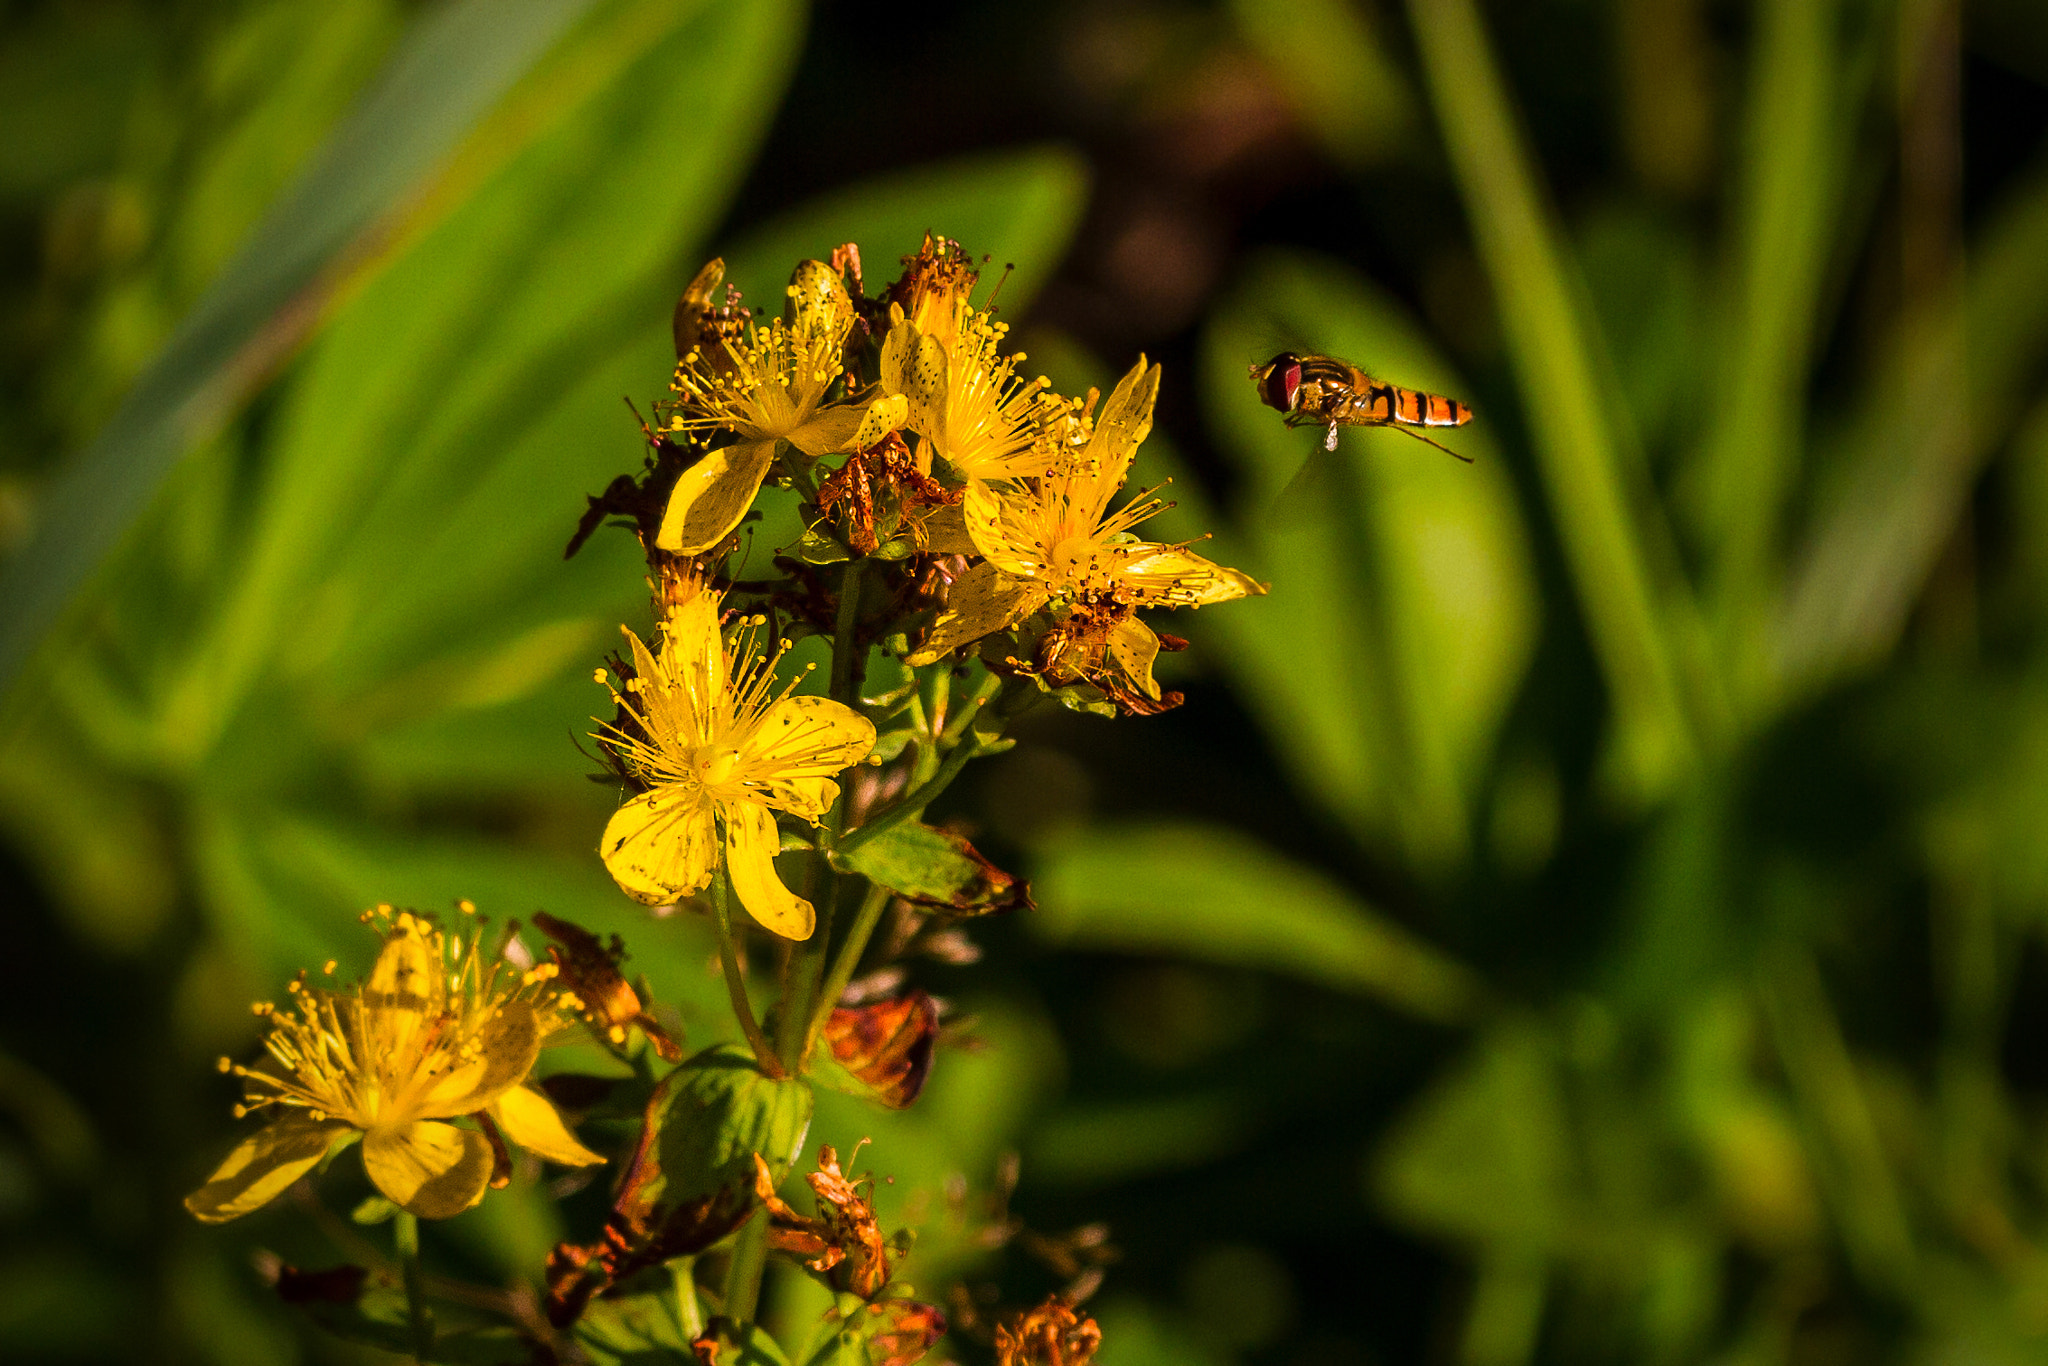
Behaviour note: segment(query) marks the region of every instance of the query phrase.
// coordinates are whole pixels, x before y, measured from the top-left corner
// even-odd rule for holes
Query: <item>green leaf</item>
[[[835,537],[828,533],[811,528],[806,528],[799,540],[797,546],[799,557],[807,563],[821,565],[844,562],[852,558],[850,550]]]
[[[696,1360],[676,1318],[674,1293],[665,1276],[659,1278],[664,1288],[593,1299],[572,1329],[575,1342],[596,1366],[655,1366],[656,1362],[687,1366]]]
[[[1008,910],[1030,905],[1030,893],[1017,879],[988,862],[966,838],[913,821],[907,821],[856,847],[843,861],[855,872],[911,901],[961,912]]]
[[[1555,1247],[1564,1234],[1573,1206],[1569,1125],[1552,1048],[1544,1034],[1527,1024],[1509,1024],[1487,1035],[1463,1063],[1441,1078],[1398,1126],[1375,1163],[1374,1190],[1391,1213],[1410,1226],[1462,1241],[1540,1255]]]
[[[748,1049],[732,1044],[712,1046],[677,1068],[654,1092],[634,1159],[621,1180],[612,1226],[646,1248],[651,1261],[700,1251],[730,1233],[754,1207],[755,1156],[759,1154],[778,1183],[796,1160],[809,1129],[813,1104],[810,1088],[799,1079],[776,1080],[763,1075]]]
[[[1071,947],[1177,956],[1280,973],[1346,991],[1368,994],[1425,1019],[1451,1022],[1468,1017],[1479,1003],[1480,984],[1467,968],[1418,940],[1321,875],[1228,828],[1184,824],[1104,826],[1042,850],[1036,887],[1041,911],[1027,923],[1048,940]]]
[[[35,539],[0,574],[0,692],[5,694],[38,638],[151,497],[181,455],[239,406],[277,341],[262,334],[274,322],[293,323],[288,311],[305,289],[387,215],[408,201],[464,133],[586,8],[589,0],[547,0],[508,11],[489,0],[463,0],[422,16],[379,78],[290,191],[275,205],[142,376],[96,440],[76,456],[39,504]],[[347,271],[336,271],[320,291],[337,289]]]
[[[371,1284],[351,1303],[312,1299],[297,1306],[321,1329],[336,1336],[409,1357],[415,1349],[405,1293],[395,1285]],[[435,1334],[428,1361],[453,1366],[525,1366],[533,1360],[534,1345],[529,1337],[512,1324],[496,1321],[461,1306],[434,1301]]]
[[[1334,456],[1325,454],[1315,432],[1287,429],[1246,379],[1244,356],[1269,354],[1272,338],[1370,362],[1382,379],[1454,395],[1465,388],[1398,305],[1344,266],[1310,256],[1271,254],[1258,259],[1220,307],[1204,341],[1203,388],[1210,423],[1243,480],[1235,529],[1205,550],[1271,584],[1269,597],[1196,613],[1187,630],[1217,643],[1216,659],[1250,703],[1303,787],[1374,842],[1394,842],[1421,870],[1441,869],[1462,859],[1500,725],[1529,662],[1536,638],[1538,606],[1530,555],[1511,480],[1485,419],[1446,435],[1447,443],[1476,459],[1469,467],[1391,431],[1346,431]],[[1159,520],[1157,535],[1183,539],[1218,529],[1189,480],[1178,478],[1173,491],[1181,506]],[[1163,447],[1144,457],[1155,472],[1172,469]]]

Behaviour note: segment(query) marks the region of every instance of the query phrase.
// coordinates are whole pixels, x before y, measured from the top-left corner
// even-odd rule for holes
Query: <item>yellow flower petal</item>
[[[942,656],[1004,628],[1028,614],[1045,601],[1045,594],[1010,578],[991,563],[979,563],[968,570],[950,586],[946,610],[937,618],[918,650],[904,661],[914,667],[932,663]]]
[[[852,450],[864,450],[905,425],[909,408],[908,398],[901,394],[886,394],[870,403],[849,445]]]
[[[905,396],[908,406],[905,425],[927,437],[942,438],[949,369],[947,350],[938,338],[922,334],[914,323],[898,322],[885,339],[879,364],[880,379],[884,392]]]
[[[1117,564],[1115,578],[1133,587],[1134,601],[1172,606],[1198,606],[1264,594],[1267,588],[1240,571],[1219,565],[1183,548],[1163,545],[1128,547],[1135,552]]]
[[[184,1199],[187,1210],[204,1223],[221,1223],[254,1211],[276,1197],[314,1166],[351,1127],[343,1121],[315,1121],[302,1112],[285,1114],[240,1142],[201,1188]]]
[[[808,939],[815,928],[815,914],[811,903],[790,893],[775,870],[772,860],[780,847],[780,834],[768,806],[752,802],[726,803],[721,812],[725,820],[725,853],[733,890],[750,915],[765,928],[782,937],[798,941]]]
[[[407,914],[400,918],[397,931],[386,940],[364,988],[364,1003],[373,1007],[407,1004],[416,1008],[426,1002],[430,984],[440,977],[439,943],[422,932],[423,924]]]
[[[738,768],[748,781],[830,776],[865,758],[876,741],[874,725],[857,711],[833,699],[811,695],[792,695],[776,703],[763,715],[747,741]]]
[[[822,409],[787,432],[785,437],[797,448],[812,457],[853,448],[855,435],[864,420],[864,409],[849,405],[834,405]]]
[[[775,446],[773,440],[755,440],[716,449],[681,474],[668,503],[656,542],[659,548],[685,554],[699,554],[710,549],[733,531],[750,507],[772,463]]]
[[[911,529],[923,553],[947,555],[953,554],[970,555],[980,553],[968,530],[963,504],[950,504],[938,508]]]
[[[793,271],[785,298],[784,322],[806,337],[842,339],[853,324],[855,311],[839,272],[826,262],[809,258],[798,263]]]
[[[444,1075],[423,1077],[416,1095],[401,1098],[390,1113],[394,1117],[433,1119],[470,1114],[486,1107],[525,1078],[538,1056],[541,1040],[540,1022],[532,1008],[523,1001],[508,1001],[476,1030],[471,1042],[472,1056]]]
[[[707,885],[716,862],[716,839],[711,806],[700,791],[673,784],[644,794],[622,805],[608,823],[600,842],[600,855],[621,889],[635,899],[649,905],[665,904]]]
[[[840,786],[834,779],[822,777],[800,777],[769,780],[761,783],[761,795],[766,804],[776,810],[785,811],[815,823],[828,811],[839,796]]]
[[[1006,533],[1008,507],[1003,493],[986,483],[975,482],[968,485],[962,503],[964,527],[975,550],[991,564],[1018,578],[1038,577],[1043,571],[1043,566],[1033,554],[1042,556],[1045,548],[1016,539]],[[1029,506],[1019,499],[1019,507]]]
[[[369,1177],[378,1190],[400,1207],[422,1218],[445,1219],[460,1213],[481,1201],[495,1164],[490,1143],[482,1134],[432,1120],[371,1130],[363,1140],[363,1158]]]
[[[1155,632],[1144,623],[1133,617],[1120,623],[1112,630],[1106,645],[1107,654],[1112,665],[1144,695],[1155,700],[1160,697],[1160,689],[1153,677],[1152,668],[1159,650],[1159,641]]]
[[[1153,410],[1161,378],[1161,366],[1151,365],[1141,356],[1128,374],[1119,382],[1097,421],[1085,458],[1097,469],[1099,478],[1112,490],[1123,482],[1136,450],[1151,430]]]
[[[602,1163],[606,1160],[580,1143],[566,1126],[551,1101],[544,1094],[522,1085],[507,1092],[490,1106],[490,1114],[509,1141],[549,1161],[568,1166],[588,1166]]]

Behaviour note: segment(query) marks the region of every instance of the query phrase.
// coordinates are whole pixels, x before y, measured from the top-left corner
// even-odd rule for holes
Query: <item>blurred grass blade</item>
[[[327,573],[348,580],[347,595],[363,604],[335,651],[345,689],[384,688],[426,659],[496,652],[521,629],[580,611],[602,616],[605,640],[641,597],[643,577],[626,538],[604,537],[565,567],[558,553],[585,494],[639,462],[638,437],[618,398],[658,393],[672,361],[667,321],[674,289],[636,284],[618,348],[574,383],[547,388],[548,407],[518,422],[433,423]],[[795,210],[724,250],[729,279],[755,300],[776,297],[794,262],[850,239],[874,249],[876,275],[916,247],[926,225],[1031,263],[1002,286],[1006,314],[1022,307],[1056,265],[1086,200],[1086,175],[1072,154],[1044,148],[917,171],[855,186]],[[605,249],[615,259],[638,259],[642,273],[687,266],[673,242],[705,231],[712,208],[728,194],[773,97],[783,62],[760,50],[795,23],[761,24],[774,7],[754,6],[743,23],[707,6],[697,28],[675,38],[676,59],[753,72],[758,88],[731,90],[715,107],[671,115],[723,160],[691,176],[672,158],[670,189],[660,201],[626,182],[598,191],[629,211],[612,225],[621,238]],[[529,404],[531,359],[492,357],[505,344],[492,341],[481,352],[451,353],[452,371],[476,385],[486,369],[498,377],[490,401],[515,408]],[[590,278],[577,253],[562,253],[560,264],[582,287]],[[362,402],[350,384],[333,388],[335,402]],[[665,140],[651,128],[641,144],[649,157]],[[658,203],[676,225],[661,230]],[[429,472],[439,472],[434,492],[423,486]],[[308,433],[329,430],[309,417]]]
[[[272,805],[258,807],[208,801],[200,804],[196,844],[213,933],[249,966],[256,982],[280,981],[301,967],[337,959],[342,978],[368,969],[378,943],[359,923],[362,910],[384,902],[442,914],[466,898],[497,923],[545,910],[603,935],[626,934],[634,951],[630,970],[648,974],[664,999],[697,1020],[723,1018],[726,1008],[722,985],[702,970],[711,946],[699,919],[678,918],[656,929],[641,908],[623,899],[597,859],[519,849],[481,836],[433,836]]]
[[[916,252],[927,229],[958,240],[977,258],[990,256],[976,300],[985,299],[1001,278],[997,300],[1005,318],[1015,318],[1059,267],[1087,202],[1089,170],[1077,153],[1060,146],[1046,145],[923,167],[851,186],[799,207],[752,232],[725,254],[729,280],[740,283],[754,302],[778,298],[796,260],[822,256],[841,243],[852,240],[862,247],[868,292],[874,293],[897,275],[897,258]]]
[[[644,606],[644,572],[630,537],[604,535],[565,566],[559,552],[585,494],[639,462],[639,440],[619,396],[657,393],[672,360],[667,319],[675,280],[645,281],[686,262],[675,241],[701,234],[734,182],[787,66],[770,48],[795,32],[793,7],[754,6],[743,12],[706,8],[647,62],[672,73],[686,60],[748,72],[755,85],[681,80],[663,121],[651,119],[614,155],[622,163],[656,156],[692,129],[703,155],[696,172],[671,150],[669,182],[659,196],[626,179],[578,193],[578,217],[607,202],[616,210],[603,253],[622,275],[640,274],[616,312],[597,289],[584,322],[563,308],[553,337],[536,324],[505,338],[489,332],[472,347],[435,345],[451,392],[471,391],[480,417],[439,422],[415,383],[379,364],[374,338],[421,308],[421,294],[394,289],[368,314],[335,327],[367,343],[354,361],[373,370],[336,369],[319,408],[292,425],[308,489],[300,532],[279,547],[299,553],[308,539],[348,525],[350,502],[367,498],[368,511],[322,563],[315,596],[334,605],[302,648],[332,661],[308,686],[331,698],[341,739],[368,738],[386,775],[403,771],[405,740],[387,733],[394,722],[440,755],[420,756],[455,784],[462,765],[445,747],[454,735],[476,739],[483,709],[540,723],[507,749],[487,747],[498,782],[525,767],[536,782],[562,782],[585,769],[569,740],[590,708],[588,666]],[[755,298],[772,297],[794,262],[852,237],[892,264],[930,223],[1035,263],[1032,273],[1004,284],[1003,303],[1021,307],[1064,250],[1086,195],[1086,177],[1071,154],[1039,148],[880,180],[837,193],[752,234],[726,253],[730,278]],[[335,435],[391,404],[384,429],[419,431],[389,476],[358,493],[334,492]],[[553,252],[551,291],[586,289],[603,279],[581,249]],[[564,344],[589,346],[591,327],[618,328],[622,338],[573,379],[554,358]],[[544,270],[513,255],[488,268],[479,237],[444,244],[468,257],[468,270],[495,269],[532,287]],[[484,327],[470,299],[445,322],[451,329]],[[544,688],[553,713],[508,705]],[[683,97],[705,89],[725,92],[708,108]],[[630,78],[620,84],[621,99],[647,104]],[[551,385],[530,382],[540,366],[555,367]],[[753,553],[763,557],[776,543],[765,530]],[[498,683],[487,699],[477,685],[488,676]],[[452,729],[432,725],[434,715],[457,719]]]
[[[1718,347],[1723,369],[1712,403],[1703,459],[1705,538],[1711,548],[1710,608],[1742,696],[1751,691],[1757,629],[1769,590],[1769,568],[1804,438],[1807,385],[1825,271],[1839,214],[1840,143],[1856,130],[1839,112],[1836,0],[1764,0],[1756,8],[1760,37],[1744,134],[1739,209]]]
[[[631,600],[638,582],[613,555],[562,567],[559,548],[586,492],[639,461],[639,446],[617,396],[655,384],[673,363],[664,321],[699,241],[722,210],[772,115],[802,30],[797,0],[739,6],[620,0],[555,48],[510,100],[514,113],[479,132],[487,147],[457,169],[465,193],[338,311],[283,401],[245,563],[163,711],[164,746],[189,761],[205,755],[268,667],[279,661],[331,693],[372,688],[425,653],[485,652],[540,622]],[[662,175],[638,177],[629,168],[660,163]]]
[[[1873,662],[1891,648],[1952,530],[1985,461],[2001,448],[2030,399],[2048,349],[2048,170],[2034,174],[1995,214],[1968,255],[1961,302],[1949,301],[1942,316],[1907,315],[1860,405],[1817,497],[1814,523],[1797,560],[1781,617],[1775,675],[1786,702],[1824,684],[1842,671]]]
[[[73,458],[39,504],[36,535],[0,575],[0,695],[6,694],[40,637],[140,512],[185,450],[226,419],[319,315],[319,299],[371,245],[385,216],[400,208],[476,120],[589,5],[591,0],[538,0],[508,7],[493,0],[454,0],[419,20],[385,70],[302,176],[262,221],[91,444]]]
[[[1804,950],[1788,950],[1761,976],[1760,996],[1775,1048],[1798,1104],[1815,1164],[1850,1262],[1865,1279],[1900,1294],[1910,1294],[1919,1259],[1904,1196],[1881,1130],[1876,1097],[1871,1095],[1843,1036],[1814,962]]]
[[[1480,1004],[1480,984],[1469,970],[1377,914],[1339,886],[1240,833],[1219,827],[1163,823],[1099,828],[1042,850],[1033,886],[1042,912],[1030,923],[1046,937],[1065,946],[1178,956],[1289,975],[1342,990],[1372,995],[1421,1018],[1444,1022],[1463,1020]]]
[[[1275,84],[1335,161],[1355,170],[1371,165],[1399,147],[1415,116],[1413,91],[1385,41],[1355,0],[1231,0],[1230,9],[1242,39],[1265,61]]]
[[[1593,351],[1597,338],[1567,276],[1567,266],[1473,0],[1409,0],[1413,26],[1453,167],[1469,208],[1476,243],[1499,302],[1538,460],[1591,639],[1611,692],[1615,728],[1612,776],[1627,796],[1644,800],[1659,794],[1696,762],[1700,745],[1681,688],[1665,617],[1686,615],[1674,567],[1659,584],[1651,553],[1669,551],[1668,536],[1654,523],[1640,468],[1625,458]],[[1672,554],[1658,553],[1658,565],[1673,565]]]
[[[1241,469],[1245,493],[1233,537],[1253,557],[1242,566],[1275,587],[1253,610],[1201,613],[1188,628],[1226,644],[1219,658],[1308,786],[1331,794],[1336,811],[1401,844],[1412,868],[1428,871],[1451,867],[1467,853],[1472,814],[1503,716],[1525,672],[1535,640],[1539,610],[1534,574],[1511,480],[1485,424],[1462,429],[1449,440],[1478,463],[1468,467],[1389,432],[1346,432],[1335,455],[1324,454],[1316,433],[1284,427],[1245,378],[1243,357],[1275,338],[1344,356],[1368,356],[1388,378],[1450,395],[1469,392],[1400,306],[1342,265],[1303,253],[1260,256],[1217,311],[1205,340],[1202,389],[1211,425]],[[1199,536],[1215,526],[1179,510],[1161,519],[1159,536]],[[1342,757],[1361,744],[1370,751],[1365,768],[1346,767]],[[1368,710],[1347,704],[1354,689]]]

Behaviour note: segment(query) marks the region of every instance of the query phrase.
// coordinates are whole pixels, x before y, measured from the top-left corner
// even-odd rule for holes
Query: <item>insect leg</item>
[[[1430,445],[1443,452],[1467,464],[1475,463],[1473,458],[1465,456],[1414,430],[1409,426],[1393,426],[1389,428]]]
[[[1333,422],[1328,426],[1324,441],[1324,448],[1326,452],[1334,452],[1338,445],[1338,425]]]

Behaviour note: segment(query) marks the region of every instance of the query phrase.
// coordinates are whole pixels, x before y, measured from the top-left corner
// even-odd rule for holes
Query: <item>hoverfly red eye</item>
[[[1283,413],[1293,412],[1297,400],[1301,381],[1302,367],[1299,358],[1290,353],[1283,352],[1267,364],[1260,385],[1260,398],[1263,403]]]

